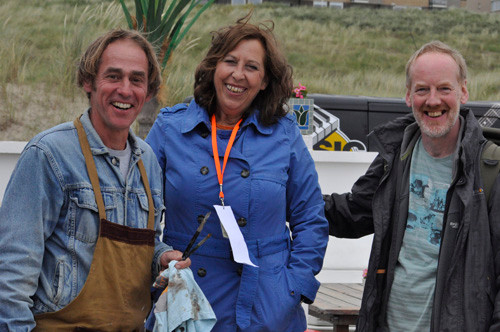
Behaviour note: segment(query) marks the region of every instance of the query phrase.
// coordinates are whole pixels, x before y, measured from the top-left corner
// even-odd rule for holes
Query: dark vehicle
[[[314,99],[314,129],[312,135],[314,150],[346,151],[373,151],[370,145],[370,141],[367,137],[368,133],[376,126],[411,112],[404,99],[392,98],[384,98],[356,96],[314,94],[308,94],[308,98]],[[472,109],[482,127],[500,128],[500,102],[467,102],[463,107]]]

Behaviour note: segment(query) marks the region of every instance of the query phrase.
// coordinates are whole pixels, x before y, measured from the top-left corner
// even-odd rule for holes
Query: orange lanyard
[[[211,122],[212,126],[211,130],[213,154],[214,156],[215,165],[217,173],[218,180],[220,187],[219,197],[223,207],[224,205],[223,182],[223,176],[229,155],[230,151],[232,147],[240,124],[242,119],[239,120],[232,130],[232,131],[224,156],[222,171],[221,172],[221,167],[220,163],[217,143],[217,139],[216,130],[217,132],[215,113],[212,117]]]

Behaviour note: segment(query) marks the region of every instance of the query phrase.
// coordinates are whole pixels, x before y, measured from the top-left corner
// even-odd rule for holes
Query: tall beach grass
[[[468,62],[470,100],[500,101],[500,16],[496,14],[478,14],[460,10],[397,10],[354,8],[341,10],[330,8],[296,7],[266,3],[258,6],[213,5],[199,18],[172,57],[165,72],[165,86],[160,97],[163,105],[172,105],[191,95],[194,81],[194,70],[207,51],[211,37],[210,32],[222,26],[233,23],[253,9],[252,23],[273,20],[275,33],[294,71],[294,80],[307,86],[309,92],[316,93],[386,97],[404,97],[404,67],[409,56],[425,42],[438,39],[460,50]],[[77,88],[75,82],[75,62],[89,42],[105,31],[117,27],[127,27],[118,0],[47,0],[43,2],[32,0],[23,0],[21,10],[17,0],[3,0],[0,4],[0,70],[0,140],[27,140],[40,131],[63,121],[68,121],[83,112],[88,103],[84,93]]]

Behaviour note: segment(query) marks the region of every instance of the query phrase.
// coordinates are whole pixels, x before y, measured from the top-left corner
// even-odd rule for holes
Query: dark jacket
[[[495,181],[488,204],[482,189],[479,162],[480,153],[486,141],[483,136],[477,121],[471,111],[462,111],[463,121],[459,150],[455,160],[453,179],[447,195],[432,315],[431,331],[500,331],[500,298],[498,292],[500,285],[500,177]],[[325,196],[325,207],[331,234],[337,237],[355,238],[374,233],[372,248],[363,298],[356,331],[387,331],[386,314],[388,298],[394,276],[394,271],[405,231],[408,212],[409,174],[413,148],[421,132],[411,114],[376,128],[371,134],[378,144],[379,153],[365,174],[354,185],[350,193]]]

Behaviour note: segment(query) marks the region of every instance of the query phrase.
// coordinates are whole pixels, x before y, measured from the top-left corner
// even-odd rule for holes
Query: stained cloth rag
[[[171,261],[168,268],[163,271],[157,278],[151,289],[153,297],[155,301],[153,308],[146,322],[146,329],[155,332],[206,332],[211,330],[216,322],[216,316],[210,304],[194,279],[191,269],[187,268],[178,270],[174,266],[177,261]]]

